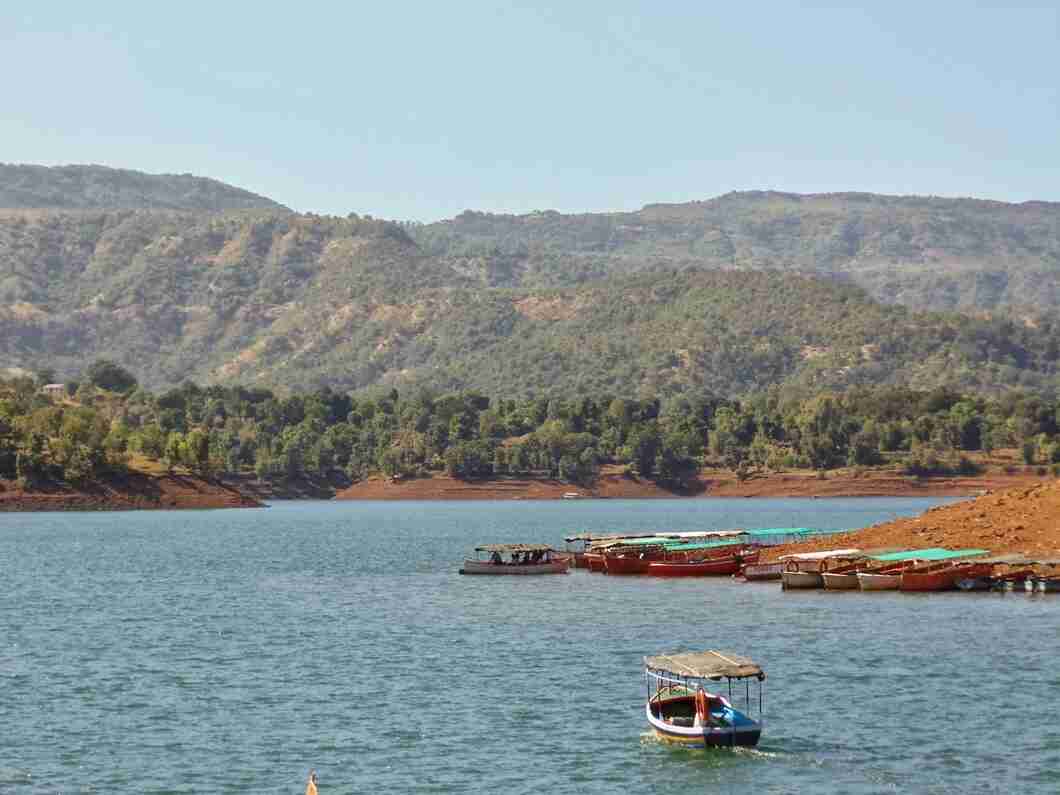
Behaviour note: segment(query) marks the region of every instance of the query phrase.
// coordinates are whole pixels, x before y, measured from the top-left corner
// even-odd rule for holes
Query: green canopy
[[[926,548],[928,549],[909,550],[874,556],[871,559],[882,561],[903,561],[914,560],[937,561],[988,554],[988,550],[975,549],[950,550],[943,548]]]

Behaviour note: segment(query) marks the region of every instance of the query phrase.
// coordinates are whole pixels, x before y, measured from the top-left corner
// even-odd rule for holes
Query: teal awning
[[[736,539],[722,539],[715,541],[711,541],[666,544],[667,551],[689,551],[722,547],[729,546],[737,546],[742,545],[747,542]]]
[[[988,550],[978,549],[970,549],[950,550],[943,548],[926,548],[928,549],[909,550],[874,556],[871,559],[882,561],[902,561],[915,560],[938,561],[989,554]]]

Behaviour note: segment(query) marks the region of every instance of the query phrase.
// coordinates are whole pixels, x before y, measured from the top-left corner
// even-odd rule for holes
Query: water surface
[[[365,792],[925,792],[1052,792],[1060,789],[1060,732],[1053,713],[1060,700],[1060,600],[1054,595],[781,592],[774,584],[746,585],[723,579],[668,581],[587,574],[534,578],[464,578],[455,573],[464,554],[478,542],[518,540],[559,543],[566,532],[780,526],[856,527],[921,510],[939,500],[890,499],[411,503],[281,503],[264,510],[0,515],[0,793],[117,792],[299,793],[310,766],[320,771],[321,793]],[[758,750],[734,753],[675,750],[645,736],[641,660],[648,653],[712,647],[746,653],[766,668],[766,730]]]

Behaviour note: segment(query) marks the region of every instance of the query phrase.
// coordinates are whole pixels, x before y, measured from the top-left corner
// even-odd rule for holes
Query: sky
[[[496,212],[634,210],[648,203],[702,200],[733,190],[846,191],[978,197],[1012,201],[1060,199],[1060,2],[1015,8],[943,0],[820,7],[798,3],[622,2],[509,3],[461,2],[313,3],[187,2],[164,4],[104,1],[21,4],[0,16],[0,68],[6,77],[0,111],[0,160],[12,163],[95,163],[150,172],[206,175],[268,196],[300,211],[430,221],[471,209]]]

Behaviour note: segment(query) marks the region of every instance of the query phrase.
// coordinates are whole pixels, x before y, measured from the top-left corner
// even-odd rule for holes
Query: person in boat
[[[503,564],[503,559],[498,551],[493,551],[490,556],[490,562],[493,564]]]
[[[540,563],[543,553],[541,550],[535,550],[532,554],[532,558],[531,562],[535,564]]]
[[[309,776],[306,787],[305,795],[318,795],[317,784],[317,776],[314,770],[310,770]]]

